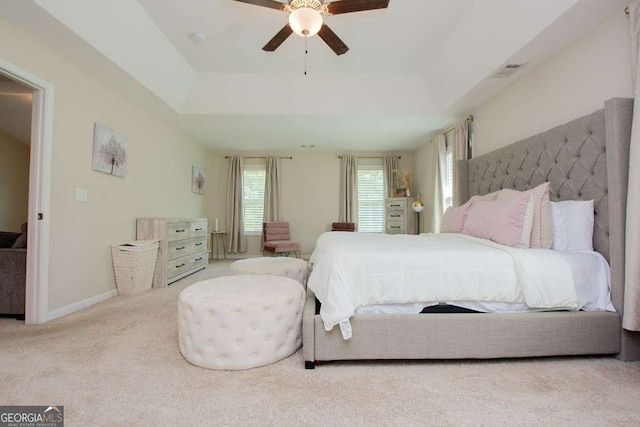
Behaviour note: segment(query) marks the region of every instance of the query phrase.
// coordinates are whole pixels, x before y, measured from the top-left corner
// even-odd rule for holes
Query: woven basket
[[[112,245],[112,255],[118,293],[120,295],[130,295],[150,289],[152,285],[159,245],[158,242],[142,246],[134,246]]]

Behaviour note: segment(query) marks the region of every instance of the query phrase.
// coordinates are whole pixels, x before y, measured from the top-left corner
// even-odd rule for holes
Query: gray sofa
[[[25,222],[22,227],[22,233],[6,232],[0,232],[0,317],[14,317],[20,320],[24,320],[25,310],[26,264],[27,255],[26,242],[26,234],[27,226]]]

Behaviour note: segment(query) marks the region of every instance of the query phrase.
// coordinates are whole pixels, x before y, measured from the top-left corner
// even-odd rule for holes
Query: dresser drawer
[[[404,212],[405,210],[406,202],[402,199],[398,199],[400,200],[386,200],[386,211],[400,211]]]
[[[167,276],[169,279],[176,276],[181,274],[191,269],[193,261],[191,256],[187,255],[182,257],[173,259],[168,261],[167,266]]]
[[[206,221],[203,221],[199,222],[192,222],[190,225],[190,237],[196,237],[205,236],[206,238],[207,228],[207,223]]]
[[[171,223],[167,224],[167,238],[169,241],[174,240],[184,239],[190,237],[190,223]]]
[[[189,253],[193,253],[200,252],[204,250],[206,250],[206,237],[196,237],[198,238],[193,238],[188,241],[188,243]]]
[[[186,239],[182,239],[184,240],[179,240],[169,241],[167,245],[167,258],[172,259],[188,255],[191,251],[190,244],[190,240]]]
[[[404,234],[406,229],[405,227],[405,223],[401,222],[387,222],[386,225],[386,233],[389,234]]]
[[[404,223],[405,219],[405,212],[403,211],[388,211],[386,216],[386,220],[388,223],[393,222],[399,222]]]
[[[206,251],[204,251],[190,255],[191,262],[191,266],[190,269],[193,269],[198,268],[207,264],[208,260],[208,254]]]

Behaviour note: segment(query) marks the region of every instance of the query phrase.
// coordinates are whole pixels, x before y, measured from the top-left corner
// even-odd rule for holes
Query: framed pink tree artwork
[[[94,170],[121,177],[125,177],[127,172],[128,150],[128,142],[126,136],[119,133],[99,123],[95,123],[94,130],[94,138],[92,166]]]
[[[198,194],[204,194],[205,182],[205,176],[203,170],[195,166],[192,166],[192,192]]]

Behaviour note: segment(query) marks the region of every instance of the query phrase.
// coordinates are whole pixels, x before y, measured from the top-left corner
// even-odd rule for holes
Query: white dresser
[[[136,223],[138,240],[155,239],[160,239],[160,243],[153,282],[153,288],[164,287],[188,275],[205,268],[208,262],[207,241],[207,218],[192,219],[178,218],[139,218]]]
[[[417,214],[412,210],[412,205],[415,200],[413,197],[399,197],[395,198],[388,198],[385,202],[385,232],[388,234],[416,234],[417,220]]]

